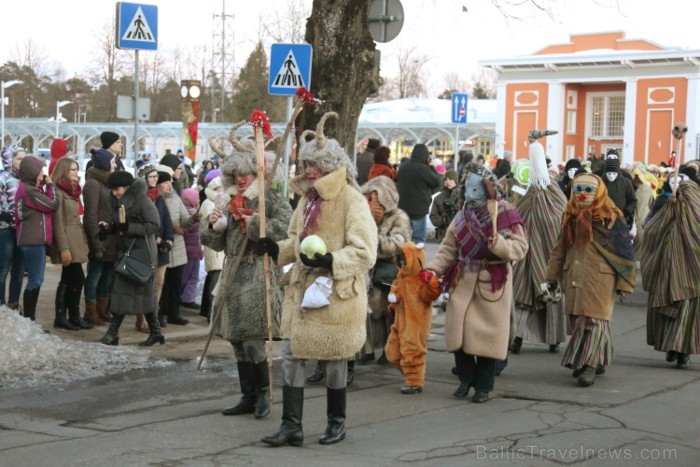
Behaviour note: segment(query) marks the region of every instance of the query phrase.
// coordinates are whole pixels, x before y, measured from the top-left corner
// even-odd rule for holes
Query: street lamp
[[[1,97],[0,101],[1,103],[0,107],[2,108],[1,113],[1,135],[0,146],[4,146],[5,142],[5,131],[4,127],[5,113],[5,104],[6,106],[5,97],[5,88],[8,88],[16,84],[20,84],[23,82],[19,80],[12,80],[7,82],[3,81],[1,83]]]
[[[62,116],[59,110],[62,107],[68,104],[72,103],[72,101],[65,100],[63,101],[57,101],[56,108],[56,118],[55,116],[56,128],[55,137],[58,138],[59,136],[59,127],[62,117]]]

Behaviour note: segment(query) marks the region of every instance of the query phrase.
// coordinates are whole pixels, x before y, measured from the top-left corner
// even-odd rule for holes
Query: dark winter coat
[[[109,222],[112,214],[112,203],[114,199],[111,195],[111,191],[106,182],[109,172],[92,167],[86,172],[86,181],[83,189],[84,211],[83,223],[89,246],[89,259],[105,262],[112,262],[116,260],[118,251],[117,238],[111,234],[103,241],[98,238],[99,229],[98,225],[99,221]]]
[[[398,172],[399,208],[408,214],[411,219],[418,219],[423,217],[428,214],[432,197],[432,193],[438,189],[441,182],[440,177],[433,167],[429,165],[429,154],[427,152],[414,151],[410,160],[400,165]]]
[[[449,225],[459,209],[456,204],[456,196],[455,188],[451,189],[443,188],[441,192],[434,198],[430,213],[430,217],[431,223],[436,227],[436,240],[441,241]]]
[[[160,238],[162,242],[169,241],[174,243],[174,233],[172,223],[169,212],[163,197],[159,195],[156,199],[155,206],[158,212],[160,221],[160,226],[158,230],[155,234],[156,238]],[[170,257],[169,252],[162,252],[158,251],[158,266],[163,266],[169,264]]]
[[[608,191],[608,195],[619,209],[623,212],[627,224],[630,226],[636,211],[637,200],[635,190],[631,181],[621,175],[622,170],[615,181],[610,183],[604,175],[603,179]]]
[[[160,226],[159,214],[154,204],[146,195],[146,182],[142,179],[136,179],[119,200],[112,199],[114,203],[114,209],[110,221],[118,223],[118,209],[122,204],[125,208],[128,227],[127,232],[121,232],[111,235],[117,239],[119,246],[119,258],[127,251],[134,239],[133,247],[130,252],[130,256],[142,262],[156,267],[157,259],[157,252],[155,240],[155,234]],[[116,273],[111,295],[109,311],[114,314],[128,315],[144,314],[158,312],[155,288],[155,274],[144,286]]]
[[[253,339],[267,339],[266,290],[263,257],[255,255],[255,244],[259,239],[259,217],[255,216],[250,222],[244,235],[230,212],[226,212],[227,220],[227,229],[223,232],[217,232],[210,228],[208,217],[202,219],[200,235],[202,244],[216,251],[224,251],[226,256],[219,280],[220,286],[214,301],[214,310],[219,310],[221,318],[217,333],[227,340],[234,341]],[[271,190],[265,193],[266,237],[276,241],[285,240],[292,213],[291,206],[278,192]],[[281,287],[277,286],[279,270],[271,266],[271,282],[273,286],[272,312],[273,338],[279,338],[283,296]],[[259,206],[258,193],[259,188],[257,179],[246,190],[244,194],[247,209],[257,210]],[[233,267],[243,242],[247,237],[249,244],[234,278]]]
[[[356,160],[357,176],[357,182],[359,186],[367,182],[369,178],[369,174],[371,167],[374,163],[374,150],[367,150],[362,153],[357,154]]]

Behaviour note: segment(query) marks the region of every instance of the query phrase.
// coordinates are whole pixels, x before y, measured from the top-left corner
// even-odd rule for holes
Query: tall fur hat
[[[324,126],[327,119],[333,117],[338,118],[338,114],[334,112],[328,112],[322,116],[318,124],[315,132],[308,130],[304,131],[300,138],[300,147],[298,157],[299,163],[309,162],[319,168],[324,174],[328,174],[337,170],[342,167],[346,167],[346,173],[347,183],[351,186],[359,190],[359,187],[356,182],[356,169],[346,152],[340,145],[337,140],[325,137],[324,132]],[[312,135],[316,137],[308,141],[305,139],[308,135]]]
[[[233,148],[230,154],[226,154],[218,147],[216,147],[210,140],[210,145],[217,155],[218,155],[224,160],[220,167],[222,180],[224,188],[227,189],[235,184],[235,176],[252,174],[257,176],[257,160],[255,150],[255,140],[250,136],[240,140],[236,135],[237,130],[247,122],[243,120],[233,125],[229,133],[229,139]],[[264,151],[266,173],[269,175],[275,162],[276,156],[273,151]],[[284,169],[281,163],[279,164],[272,180],[281,180],[284,176]],[[274,140],[270,140],[266,145],[271,143]]]
[[[399,197],[395,182],[387,176],[377,176],[361,186],[360,190],[362,194],[368,194],[376,190],[379,201],[384,208],[386,213],[393,211],[398,207],[398,199]]]

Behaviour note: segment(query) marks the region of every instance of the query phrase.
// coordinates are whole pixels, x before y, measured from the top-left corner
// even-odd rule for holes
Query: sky
[[[377,45],[382,54],[382,76],[395,75],[397,51],[412,48],[427,59],[426,76],[430,97],[435,97],[444,87],[444,75],[456,72],[463,81],[469,81],[478,70],[478,60],[512,57],[530,54],[548,45],[568,42],[570,34],[615,31],[624,31],[627,38],[643,38],[664,46],[700,49],[700,36],[697,32],[697,0],[537,0],[540,4],[551,5],[554,19],[538,14],[529,2],[525,7],[513,7],[521,0],[401,0],[405,17],[403,27],[397,38],[388,43]],[[3,16],[8,17],[0,29],[0,64],[17,57],[17,48],[31,38],[50,63],[64,68],[68,77],[83,73],[96,55],[94,43],[89,38],[114,15],[116,2],[109,0],[25,0],[3,4]],[[234,14],[235,46],[236,67],[242,66],[258,39],[260,21],[286,11],[289,1],[299,2],[310,10],[313,0],[268,0],[253,2],[245,0],[200,0],[194,3],[175,0],[150,0],[142,2],[158,6],[159,51],[186,49],[194,45],[212,47],[213,15],[221,13],[225,1],[227,14]],[[506,19],[493,4],[501,4],[518,19]]]

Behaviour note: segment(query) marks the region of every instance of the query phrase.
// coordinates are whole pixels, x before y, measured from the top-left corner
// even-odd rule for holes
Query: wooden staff
[[[204,360],[215,331],[218,326],[221,315],[220,307],[213,307],[213,315],[211,319],[211,325],[207,341],[206,342],[202,354],[196,367],[196,370],[199,371]],[[241,248],[231,271],[229,280],[231,281],[235,280],[236,275],[247,246],[248,242],[247,238],[244,238]]]
[[[681,144],[688,130],[687,124],[683,123],[676,123],[672,131],[672,134],[676,141],[676,147],[675,151],[676,153],[675,168],[673,177],[672,192],[672,199],[675,199],[676,194],[679,183],[680,183],[678,179],[681,153]]]
[[[264,155],[265,145],[263,133],[264,129],[269,134],[269,124],[266,113],[259,111],[254,111],[251,120],[255,133],[255,139],[258,185],[259,189],[258,198],[259,202],[258,206],[259,216],[259,238],[266,237],[266,212],[265,195],[267,183],[263,183],[265,180],[265,159]],[[273,354],[272,349],[273,345],[272,324],[272,308],[273,292],[271,282],[271,277],[270,260],[269,255],[265,252],[263,260],[266,290],[266,312],[268,336],[268,369],[270,385],[269,397],[272,402],[272,374]]]

